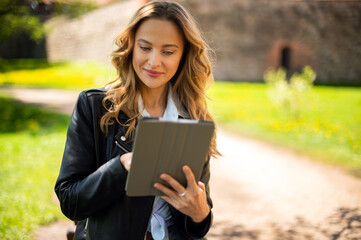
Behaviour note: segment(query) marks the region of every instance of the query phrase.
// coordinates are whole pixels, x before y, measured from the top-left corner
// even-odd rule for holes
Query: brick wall
[[[216,78],[232,80],[252,80],[261,79],[263,71],[269,67],[279,67],[281,62],[280,55],[283,47],[290,47],[291,55],[290,71],[300,70],[305,64],[311,65],[318,72],[318,80],[339,81],[361,84],[361,21],[361,2],[351,1],[267,1],[227,0],[227,4],[214,0],[187,0],[182,3],[187,6],[199,21],[212,46],[217,52],[218,60],[216,66]]]
[[[281,65],[283,49],[289,49],[289,71],[297,71],[307,64],[311,65],[318,73],[318,81],[351,83],[361,85],[361,1],[335,1],[247,0],[179,0],[192,14],[198,22],[205,37],[210,46],[215,50],[217,58],[213,68],[216,79],[223,80],[257,81],[262,79],[263,71],[270,67],[277,67]],[[133,0],[109,5],[86,15],[79,19],[71,21],[67,20],[53,20],[49,25],[55,26],[47,41],[48,55],[51,61],[62,60],[76,60],[83,59],[110,62],[109,55],[112,49],[113,39],[128,22],[130,17],[145,0]]]
[[[110,55],[115,46],[113,42],[115,38],[128,23],[131,17],[141,4],[137,1],[127,1],[112,4],[96,10],[76,19],[57,18],[47,22],[47,26],[51,31],[46,40],[48,59],[53,62],[65,60],[77,61],[78,60],[93,60],[105,63],[110,63]]]

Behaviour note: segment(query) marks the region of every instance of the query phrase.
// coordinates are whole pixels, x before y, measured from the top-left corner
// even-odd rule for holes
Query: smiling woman
[[[67,136],[67,140],[61,168],[55,188],[63,213],[71,219],[78,221],[75,239],[194,239],[203,239],[209,230],[212,222],[212,203],[209,192],[210,168],[210,157],[219,155],[216,145],[216,134],[214,133],[208,153],[209,157],[204,162],[200,179],[196,180],[191,168],[184,166],[179,170],[184,172],[188,186],[183,186],[171,176],[167,174],[161,174],[160,178],[169,184],[169,188],[160,183],[149,183],[165,194],[162,196],[128,197],[125,192],[127,173],[131,168],[133,138],[136,125],[141,117],[160,117],[167,120],[175,120],[179,118],[188,118],[197,120],[214,121],[208,110],[205,91],[213,79],[207,46],[202,38],[194,21],[187,11],[179,3],[163,1],[149,3],[138,10],[126,29],[116,38],[117,50],[112,53],[112,62],[118,73],[117,79],[112,82],[113,86],[109,88],[87,90],[81,93],[73,113]]]
[[[178,29],[177,25],[170,21],[158,19],[148,19],[139,28],[136,33],[135,38],[136,43],[134,47],[132,59],[133,68],[140,81],[141,90],[144,106],[147,110],[149,114],[155,117],[162,117],[165,109],[166,101],[165,97],[168,91],[168,82],[175,74],[177,70],[183,54],[184,42],[184,38],[182,32]],[[160,98],[154,98],[154,96],[158,96]]]

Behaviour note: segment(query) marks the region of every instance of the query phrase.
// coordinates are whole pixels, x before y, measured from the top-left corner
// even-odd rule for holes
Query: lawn
[[[57,219],[63,218],[58,205],[54,200],[53,190],[56,178],[59,170],[67,126],[70,118],[67,116],[46,112],[33,107],[25,106],[12,100],[0,96],[0,190],[0,239],[4,240],[23,239],[21,240],[31,239],[31,233],[41,225],[47,224]]]
[[[110,67],[92,62],[68,62],[52,64],[47,63],[45,60],[23,59],[17,60],[4,60],[0,58],[0,86],[3,85],[11,86],[16,85],[17,87],[22,86],[34,86],[43,88],[52,87],[50,88],[71,89],[79,89],[98,87],[102,86],[114,78],[115,78],[115,71]]]
[[[220,126],[244,136],[252,137],[292,149],[302,154],[307,155],[318,161],[337,166],[361,178],[361,88],[329,87],[316,86],[310,92],[306,106],[302,109],[298,119],[293,118],[273,105],[269,99],[267,84],[258,84],[216,82],[209,91],[211,110]],[[57,204],[53,200],[53,188],[59,169],[65,141],[66,131],[70,117],[45,111],[18,103],[5,97],[0,97],[0,222],[0,239],[30,239],[32,231],[39,226],[63,217]],[[49,64],[45,61],[33,60],[7,61],[1,60],[0,69],[0,85],[46,87],[78,90],[103,85],[115,76],[114,71],[96,63],[69,63]]]
[[[329,87],[315,86],[309,94],[308,103],[302,110],[299,119],[293,118],[272,104],[269,98],[267,86],[263,84],[255,84],[218,82],[208,91],[211,98],[210,106],[220,126],[227,129],[245,136],[255,137],[279,145],[284,146],[323,162],[340,167],[361,178],[361,88]]]
[[[237,132],[242,135],[258,138],[273,143],[290,148],[302,154],[306,154],[317,160],[338,166],[361,178],[361,88],[333,87],[317,86],[313,87],[307,99],[307,104],[301,110],[299,119],[294,119],[284,112],[274,106],[270,100],[267,85],[263,84],[256,84],[221,82],[216,82],[211,88],[209,92],[211,99],[209,103],[213,113],[222,127]],[[0,84],[20,86],[28,86],[45,87],[82,90],[86,88],[99,87],[115,78],[115,71],[109,67],[91,62],[66,63],[50,64],[44,60],[22,60],[10,61],[0,60]]]

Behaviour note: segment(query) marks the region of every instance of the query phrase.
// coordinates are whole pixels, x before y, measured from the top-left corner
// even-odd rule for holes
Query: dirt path
[[[272,146],[258,141],[233,135],[220,130],[218,141],[220,151],[225,155],[221,158],[212,160],[211,192],[214,202],[214,225],[207,236],[209,240],[242,239],[262,240],[273,239],[313,239],[317,240],[330,239],[334,240],[339,239],[361,239],[361,180],[351,177],[336,169],[313,162],[306,158],[296,155],[290,151]],[[66,92],[57,90],[15,89],[5,90],[22,101],[48,106],[57,111],[71,113],[77,94],[73,92]],[[70,222],[63,221],[40,228],[36,233],[36,240],[55,239],[65,239],[65,234]]]
[[[37,105],[54,111],[63,113],[67,114],[71,114],[76,100],[79,93],[73,91],[69,91],[53,89],[37,89],[19,88],[5,87],[0,88],[0,92],[6,93],[19,100],[26,103]]]
[[[361,180],[351,177],[336,169],[313,162],[306,158],[296,155],[290,151],[272,146],[258,141],[240,137],[221,131],[218,141],[219,147],[224,154],[223,158],[212,162],[212,183],[211,187],[214,204],[214,211],[215,219],[214,226],[209,234],[209,239],[314,239],[318,240],[327,239],[361,239],[361,212],[359,208],[361,203]]]

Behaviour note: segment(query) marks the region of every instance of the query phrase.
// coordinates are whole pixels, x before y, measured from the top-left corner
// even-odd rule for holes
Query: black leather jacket
[[[80,94],[73,112],[67,134],[67,138],[60,172],[55,187],[55,191],[60,201],[62,211],[69,219],[80,221],[79,225],[84,225],[85,219],[88,219],[86,232],[79,232],[77,228],[75,239],[81,238],[80,235],[86,235],[86,239],[105,240],[109,239],[140,240],[144,239],[153,208],[154,196],[134,197],[128,197],[125,193],[125,185],[127,174],[119,160],[120,155],[125,153],[122,149],[116,146],[115,141],[130,151],[132,150],[132,140],[121,138],[126,132],[126,128],[116,123],[110,127],[107,135],[102,133],[99,126],[100,118],[106,113],[101,103],[106,90],[103,88],[86,90]],[[193,239],[202,238],[209,230],[212,220],[212,212],[202,223],[195,223],[188,217],[170,206],[170,209],[176,228],[184,239]],[[212,208],[212,202],[209,195],[209,159],[205,163],[202,175],[200,180],[206,185],[208,203]],[[119,118],[122,124],[129,119],[124,113],[120,113]]]

